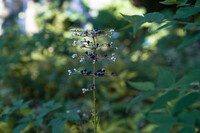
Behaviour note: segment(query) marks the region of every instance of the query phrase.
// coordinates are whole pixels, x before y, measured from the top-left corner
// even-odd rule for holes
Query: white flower
[[[79,40],[78,39],[77,44],[80,44],[82,42]]]
[[[77,54],[73,54],[72,57],[73,58],[77,57]]]
[[[83,56],[80,60],[80,62],[83,62],[85,59]]]
[[[114,54],[116,53],[112,53],[112,56],[116,55]]]
[[[95,64],[96,60],[93,60],[93,64]]]
[[[78,71],[75,67],[74,70],[75,72],[79,72]]]
[[[71,75],[72,71],[70,70],[68,70],[69,75]]]
[[[75,47],[77,45],[75,40],[72,45]]]
[[[110,29],[110,32],[114,32],[114,29]]]
[[[74,37],[74,35],[72,33],[70,37],[72,40]]]
[[[116,60],[117,59],[113,56],[112,55],[111,59],[114,63]]]
[[[88,89],[82,88],[82,92],[84,93],[90,90]]]

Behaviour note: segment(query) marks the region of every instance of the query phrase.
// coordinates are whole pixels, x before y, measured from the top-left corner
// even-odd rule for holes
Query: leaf
[[[25,129],[28,125],[27,123],[19,125],[11,132],[14,133],[19,133]]]
[[[133,36],[135,39],[136,33],[141,26],[142,25],[146,22],[142,21],[141,22],[135,23],[133,26]]]
[[[191,24],[187,24],[184,28],[185,31],[192,28],[197,26],[199,24],[195,23],[189,23]]]
[[[128,105],[127,104],[126,112],[128,112],[128,111],[134,104],[147,98],[159,92],[158,90],[151,90],[151,91],[143,93],[135,98],[134,97]]]
[[[160,87],[167,88],[172,87],[172,86],[175,82],[175,77],[170,71],[164,70],[160,70],[158,79],[158,83]]]
[[[179,2],[175,0],[166,0],[159,3],[162,3],[160,4],[168,5],[179,4]]]
[[[177,120],[175,120],[177,119],[172,116],[164,114],[148,114],[147,118],[149,121],[158,125],[171,125],[175,124]]]
[[[191,126],[195,124],[195,118],[194,120],[193,116],[186,112],[182,112],[182,113],[178,115],[177,120],[178,118],[178,123],[183,123],[184,124],[191,125]]]
[[[150,22],[148,23],[155,22],[160,22],[164,19],[164,15],[160,14],[162,13],[156,12],[152,12],[154,13],[149,13],[144,15],[145,21],[146,22]]]
[[[172,127],[171,125],[163,125],[161,126],[160,126],[151,133],[169,133]]]
[[[135,23],[131,23],[127,25],[128,26],[123,27],[120,29],[118,30],[120,31],[128,29],[134,26],[132,25]]]
[[[175,87],[180,87],[184,85],[188,85],[193,82],[198,81],[200,81],[200,69],[197,69],[190,72],[190,73],[186,75],[177,82],[174,86]]]
[[[183,8],[179,8],[176,12],[176,13],[173,18],[177,19],[178,18],[186,18],[196,14],[200,12],[200,7],[181,7]]]
[[[128,81],[129,85],[139,90],[144,90],[142,91],[146,90],[144,91],[149,90],[155,89],[155,87],[153,83],[151,82],[133,82],[129,81],[129,83]]]
[[[175,106],[173,110],[173,114],[174,114],[188,107],[194,103],[198,100],[199,100],[200,96],[200,94],[195,92],[191,93],[181,98]]]
[[[177,23],[174,21],[167,23],[157,29],[155,32],[162,29],[166,28],[175,24]]]
[[[186,36],[182,43],[178,45],[180,46],[177,47],[177,50],[179,50],[188,46],[195,43],[196,42],[200,39],[200,32],[195,32],[190,35]]]
[[[158,98],[156,100],[152,106],[150,110],[150,111],[153,110],[158,109],[164,107],[165,107],[166,103],[169,101],[173,100],[177,98],[179,94],[179,91],[177,90],[172,90],[170,91]]]
[[[196,0],[195,5],[196,7],[200,7],[200,0]]]
[[[136,23],[144,20],[144,17],[139,15],[132,15],[132,16],[121,14],[124,18],[125,20],[131,23]]]
[[[195,133],[195,129],[192,127],[185,127],[181,129],[178,133]]]

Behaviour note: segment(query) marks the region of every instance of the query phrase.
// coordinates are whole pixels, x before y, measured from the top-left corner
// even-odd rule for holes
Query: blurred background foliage
[[[133,30],[133,23],[128,20],[131,15],[141,15],[152,12],[161,12],[169,21],[181,6],[188,4],[199,6],[199,1],[192,0],[184,3],[180,0],[167,0],[162,5],[159,0],[152,1],[146,0],[22,0],[0,0],[0,114],[0,132],[4,133],[8,133],[12,132],[16,133],[21,131],[25,132],[42,133],[51,132],[60,133],[64,132],[81,133],[92,132],[91,111],[93,107],[92,100],[92,93],[83,94],[81,89],[90,85],[93,79],[77,75],[68,76],[67,70],[75,68],[79,69],[86,68],[91,68],[92,63],[81,63],[77,60],[71,58],[72,54],[84,52],[78,48],[72,47],[73,39],[70,38],[70,29],[74,28],[83,29],[115,29],[112,39],[106,38],[98,38],[102,42],[114,42],[118,49],[115,53],[117,57],[117,61],[113,63],[108,61],[100,62],[97,67],[101,68],[103,67],[109,72],[113,71],[120,77],[105,77],[97,79],[97,104],[99,119],[99,124],[98,129],[100,133],[149,133],[156,129],[158,126],[150,120],[146,119],[145,112],[149,110],[156,97],[150,97],[142,103],[134,104],[129,105],[129,113],[126,112],[127,104],[134,98],[144,92],[139,92],[133,88],[139,87],[128,83],[128,81],[137,82],[151,81],[155,84],[155,88],[160,87],[159,78],[160,71],[164,69],[170,71],[174,76],[177,81],[187,73],[194,69],[200,68],[200,54],[199,35],[195,35],[199,32],[199,12],[188,19],[175,20],[177,23],[163,29],[157,30],[160,26],[169,22],[167,21],[162,22],[144,23],[136,33]],[[184,48],[177,49],[184,40],[190,44],[184,44]],[[159,130],[167,132],[166,128],[170,130],[169,125]],[[182,127],[178,126],[171,132],[177,132]],[[193,22],[197,25],[190,25],[184,29],[189,22]],[[199,90],[199,82],[195,82],[197,85],[195,89]],[[157,93],[157,98],[164,93]],[[199,105],[196,103],[195,108],[199,109]],[[199,77],[193,81],[200,81]],[[198,111],[192,114],[198,114]],[[158,116],[150,116],[155,118]],[[187,40],[187,37],[192,38]]]

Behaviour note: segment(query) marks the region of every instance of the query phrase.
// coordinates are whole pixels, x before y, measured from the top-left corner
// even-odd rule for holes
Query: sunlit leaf
[[[177,23],[175,22],[177,21],[173,21],[168,23],[167,23],[158,28],[155,32],[162,29],[169,27]]]

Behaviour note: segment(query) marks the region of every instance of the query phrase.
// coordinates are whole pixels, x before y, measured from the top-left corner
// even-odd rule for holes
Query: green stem
[[[95,82],[95,75],[93,75],[93,82],[94,86],[93,91],[93,97],[94,111],[94,133],[97,133],[97,127],[96,114],[97,116],[96,109],[96,97],[95,92],[96,88],[95,85],[96,87]],[[96,66],[96,60],[93,64],[93,72],[95,72]],[[95,40],[93,36],[93,41],[95,46]],[[96,48],[95,51],[96,53]]]

